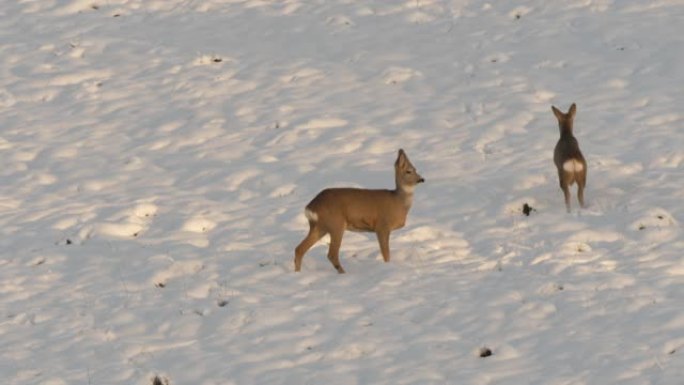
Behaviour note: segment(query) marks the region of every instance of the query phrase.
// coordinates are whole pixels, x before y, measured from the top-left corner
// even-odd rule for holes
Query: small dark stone
[[[217,303],[218,306],[221,307],[225,307],[228,303],[228,301],[226,300],[219,300]]]
[[[73,242],[69,239],[66,239],[66,245],[71,245],[72,243]]]
[[[640,226],[639,224],[638,230],[643,230],[647,227],[645,225],[641,224]]]
[[[169,385],[169,382],[167,378],[163,378],[163,379],[158,376],[155,376],[152,381],[152,385]]]
[[[677,350],[675,349],[673,349],[667,353],[670,355],[671,355],[675,354]]]
[[[664,218],[664,216],[662,215],[658,215],[657,217],[658,219],[663,220]]]
[[[516,20],[518,20],[522,17],[521,16],[520,14],[516,14],[515,17]]]
[[[484,358],[493,355],[492,350],[486,347],[482,347],[480,350],[479,355],[479,357]]]
[[[218,63],[222,62],[222,58],[213,58],[213,62]]]
[[[167,285],[163,282],[159,282],[154,285],[159,288],[163,288]]]
[[[528,203],[524,203],[523,206],[522,211],[525,216],[529,216],[532,211],[536,211],[536,209],[535,209],[527,204]]]

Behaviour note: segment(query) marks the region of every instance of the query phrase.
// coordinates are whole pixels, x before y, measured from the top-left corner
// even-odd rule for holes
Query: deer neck
[[[415,186],[411,186],[401,185],[398,182],[394,191],[393,191],[399,201],[401,201],[407,210],[411,207],[412,203]]]
[[[560,134],[561,138],[569,138],[573,137],[573,128],[572,123],[565,122],[565,123],[559,126],[560,130]]]

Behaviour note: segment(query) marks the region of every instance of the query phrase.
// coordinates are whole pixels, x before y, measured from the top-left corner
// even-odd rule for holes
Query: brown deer
[[[560,132],[560,138],[557,143],[554,150],[554,162],[558,171],[560,187],[563,191],[565,199],[566,210],[570,213],[570,194],[569,187],[576,182],[578,185],[577,197],[581,207],[585,207],[584,200],[584,189],[586,185],[587,165],[579,146],[577,139],[573,136],[573,124],[576,111],[576,106],[573,102],[567,113],[563,113],[554,106],[552,106],[552,110],[558,121]]]
[[[294,261],[296,273],[300,271],[304,254],[319,240],[327,234],[331,235],[328,253],[328,258],[339,274],[345,272],[339,261],[339,251],[344,231],[372,232],[376,233],[384,261],[389,263],[390,257],[389,242],[390,232],[403,227],[412,202],[414,189],[417,184],[425,181],[416,171],[403,150],[400,149],[394,166],[396,186],[394,190],[377,190],[353,188],[330,188],[322,191],[305,207],[305,214],[309,222],[309,233],[296,248]]]

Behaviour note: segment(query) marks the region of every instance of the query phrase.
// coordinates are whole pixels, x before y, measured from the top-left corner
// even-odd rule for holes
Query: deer
[[[577,196],[579,203],[582,208],[586,207],[584,201],[584,189],[586,185],[587,175],[587,163],[579,147],[578,141],[573,134],[573,124],[576,111],[576,105],[574,102],[570,107],[567,113],[563,113],[554,106],[552,106],[552,111],[559,122],[560,137],[554,149],[554,162],[558,172],[560,187],[564,194],[566,209],[569,214],[571,212],[570,197],[570,192],[569,187],[576,182],[578,186],[577,192]]]
[[[360,232],[375,232],[384,262],[390,262],[389,238],[392,231],[404,227],[408,213],[412,205],[415,186],[426,181],[412,164],[403,149],[399,149],[395,165],[395,190],[384,189],[338,188],[328,188],[321,191],[306,206],[304,212],[309,224],[309,231],[307,235],[295,249],[294,266],[296,272],[300,272],[303,257],[308,250],[326,234],[330,234],[330,243],[328,251],[328,259],[339,274],[346,273],[339,261],[339,251],[345,230]]]

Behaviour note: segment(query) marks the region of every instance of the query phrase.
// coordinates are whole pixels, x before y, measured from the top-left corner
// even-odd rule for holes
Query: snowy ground
[[[681,0],[469,1],[449,0],[361,1],[337,0],[22,0],[1,2],[0,11],[0,377],[2,384],[151,384],[155,374],[177,384],[680,384],[684,376],[684,185],[684,4]],[[338,276],[327,260],[324,240],[306,255],[302,273],[293,273],[293,249],[308,231],[302,208],[323,187],[342,186],[393,187],[392,163],[401,146],[428,182],[418,188],[406,228],[392,234],[393,261],[383,264],[374,235],[346,233],[340,259],[348,274]],[[589,163],[587,208],[566,215],[552,160],[558,129],[550,105],[566,110],[573,101],[579,106],[574,129]],[[524,202],[537,209],[527,218],[520,213]],[[491,348],[492,357],[479,358],[481,347]]]

